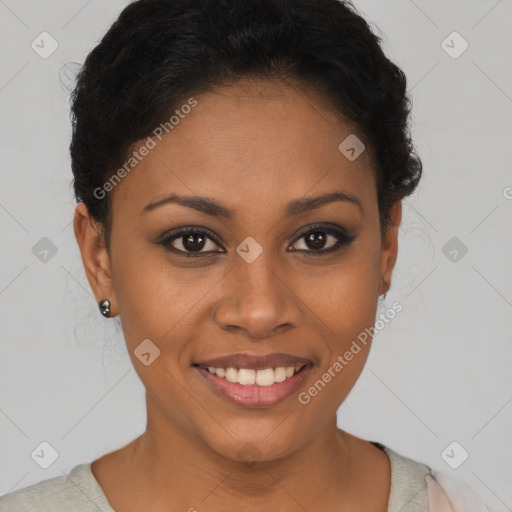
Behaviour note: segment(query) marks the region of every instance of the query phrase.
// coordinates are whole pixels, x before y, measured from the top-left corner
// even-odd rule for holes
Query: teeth
[[[281,382],[293,376],[302,366],[302,365],[295,367],[278,367],[274,369],[270,368],[258,370],[252,369],[218,368],[212,367],[208,367],[208,371],[212,374],[222,378],[226,378],[229,382],[235,383],[239,383],[243,385],[248,385],[269,386]]]
[[[266,386],[273,385],[275,381],[275,374],[273,369],[269,367],[269,369],[258,370],[256,373],[256,384],[260,386]]]
[[[275,382],[280,382],[284,381],[287,377],[286,373],[286,368],[282,367],[279,367],[274,370],[274,374]]]
[[[238,381],[240,384],[247,385],[251,385],[255,384],[256,376],[256,371],[252,369],[240,369],[238,372]]]
[[[234,383],[238,382],[238,370],[233,368],[227,368],[225,374],[225,378],[230,382]]]

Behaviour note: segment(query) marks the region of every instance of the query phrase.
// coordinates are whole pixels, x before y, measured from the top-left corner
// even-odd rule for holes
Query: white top
[[[467,487],[462,487],[448,477],[439,478],[439,474],[434,474],[428,466],[400,455],[382,444],[373,442],[374,445],[385,451],[391,462],[391,487],[387,512],[488,512],[485,507]],[[98,482],[91,471],[91,462],[75,466],[67,476],[57,476],[7,494],[0,497],[0,512],[68,512],[76,510],[83,512],[114,512]]]

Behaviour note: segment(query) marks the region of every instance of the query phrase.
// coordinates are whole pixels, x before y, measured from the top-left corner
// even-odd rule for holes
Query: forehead
[[[147,203],[160,196],[175,192],[191,195],[210,196],[236,209],[242,209],[248,205],[269,208],[282,204],[285,195],[291,198],[343,189],[358,195],[363,202],[375,199],[375,181],[368,151],[352,162],[339,151],[339,144],[351,134],[364,139],[354,126],[346,122],[329,101],[309,88],[294,83],[279,81],[244,80],[194,97],[197,104],[191,109],[184,110],[172,130],[160,139],[152,137],[156,144],[112,191],[113,208],[128,206],[139,213]],[[147,141],[143,140],[133,148],[137,152]]]

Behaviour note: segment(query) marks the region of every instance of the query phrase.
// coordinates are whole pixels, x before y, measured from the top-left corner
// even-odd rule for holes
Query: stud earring
[[[110,307],[110,301],[107,299],[104,300],[99,302],[99,307],[100,311],[105,317],[109,317],[111,312]]]
[[[385,293],[379,296],[379,299],[384,300],[386,300],[385,299],[387,295],[387,291],[389,290],[389,286],[388,283],[384,282],[384,288],[386,291]]]

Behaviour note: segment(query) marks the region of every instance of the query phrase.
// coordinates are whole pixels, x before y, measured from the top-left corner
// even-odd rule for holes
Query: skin
[[[298,392],[308,389],[376,318],[378,296],[387,291],[397,257],[401,202],[397,202],[391,211],[392,225],[381,237],[375,179],[369,148],[352,163],[339,152],[338,145],[352,132],[364,141],[364,136],[314,91],[292,82],[245,80],[196,97],[198,104],[111,192],[113,219],[109,255],[100,229],[81,202],[75,210],[74,228],[89,283],[98,301],[109,297],[113,317],[119,313],[132,363],[146,389],[147,430],[131,443],[93,462],[92,470],[115,511],[224,510],[259,511],[387,511],[390,486],[389,457],[366,441],[337,428],[336,412],[356,382],[366,363],[370,342],[306,406],[298,402],[297,393],[271,408],[249,409],[231,403],[209,387],[191,363],[204,359],[239,352],[255,353],[284,352],[313,359],[314,367]],[[157,244],[170,229],[192,226],[206,228],[220,239],[207,239],[201,251],[225,251],[191,259]],[[141,215],[146,204],[171,193],[207,196],[237,212],[234,219],[217,218],[177,204],[168,204]],[[321,254],[322,246],[307,245],[303,230],[314,223],[328,223],[347,229],[356,238],[336,252]],[[289,201],[335,191],[342,190],[359,197],[363,211],[350,202],[335,201],[287,219],[282,212]],[[263,247],[263,253],[250,265],[235,252],[238,245],[250,235]],[[145,367],[133,352],[146,337],[159,347],[161,355]],[[248,445],[257,454],[255,463],[244,462],[237,453]],[[186,252],[181,237],[168,245]],[[337,240],[330,235],[324,247],[332,247]]]

